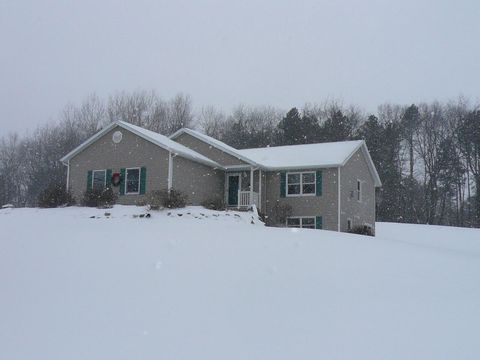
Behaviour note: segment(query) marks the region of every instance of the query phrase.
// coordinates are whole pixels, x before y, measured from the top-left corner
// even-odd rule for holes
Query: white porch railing
[[[249,206],[254,205],[259,206],[259,195],[257,192],[243,191],[238,191],[238,206],[241,207]],[[250,194],[252,194],[252,199],[250,198]]]

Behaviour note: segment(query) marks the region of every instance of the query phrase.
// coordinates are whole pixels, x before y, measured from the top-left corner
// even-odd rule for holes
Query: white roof
[[[169,137],[174,140],[181,134],[186,133],[205,142],[210,145],[242,160],[249,164],[269,170],[279,170],[334,167],[344,166],[353,154],[360,148],[364,154],[370,171],[374,180],[375,186],[381,186],[381,182],[377,172],[364,141],[363,140],[297,145],[246,149],[240,150],[234,148],[214,138],[191,129],[186,128],[182,128]]]
[[[161,134],[121,121],[117,121],[112,123],[94,135],[69,153],[60,160],[64,163],[69,160],[84,149],[116,126],[118,126],[130,131],[143,138],[163,148],[168,151],[186,158],[214,167],[222,168],[222,166],[210,159],[187,147],[180,144]]]
[[[259,148],[236,150],[242,155],[250,159],[261,166],[271,170],[317,168],[335,167],[344,166],[349,159],[357,150],[361,148],[366,158],[368,166],[372,174],[376,186],[381,186],[380,179],[363,140],[350,141],[296,145]]]
[[[236,150],[245,156],[250,158],[256,162],[270,168],[283,168],[316,167],[320,166],[325,167],[334,167],[342,165],[349,155],[361,146],[362,141],[346,141],[342,142],[320,143],[313,144],[295,145]]]

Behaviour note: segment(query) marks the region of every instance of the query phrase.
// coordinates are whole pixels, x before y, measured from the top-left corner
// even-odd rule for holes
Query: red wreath
[[[114,186],[119,186],[121,182],[122,178],[120,173],[113,173],[111,179],[111,184]]]

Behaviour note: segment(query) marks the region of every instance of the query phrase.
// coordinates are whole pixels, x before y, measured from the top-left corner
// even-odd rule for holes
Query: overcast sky
[[[475,101],[479,99],[480,71],[480,0],[340,0],[290,1],[274,0],[208,1],[148,0],[124,1],[80,0],[74,1],[0,0],[0,136],[12,131],[23,132],[54,119],[67,103],[78,103],[92,92],[104,97],[121,90],[156,90],[159,95],[168,98],[179,92],[190,94],[196,106],[215,105],[227,110],[240,103],[258,105],[269,104],[284,109],[330,98],[341,98],[346,103],[354,103],[371,112],[382,102],[406,103],[454,98],[462,94]]]

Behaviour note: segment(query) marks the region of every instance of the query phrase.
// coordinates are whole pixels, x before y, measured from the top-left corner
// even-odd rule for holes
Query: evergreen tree
[[[331,112],[323,123],[320,133],[320,140],[323,142],[330,142],[350,140],[353,139],[356,126],[356,120],[346,115],[339,109],[336,109]]]
[[[316,142],[318,137],[319,127],[318,123],[315,117],[305,114],[301,115],[297,108],[292,108],[280,122],[278,125],[279,133],[278,145],[308,144]]]

